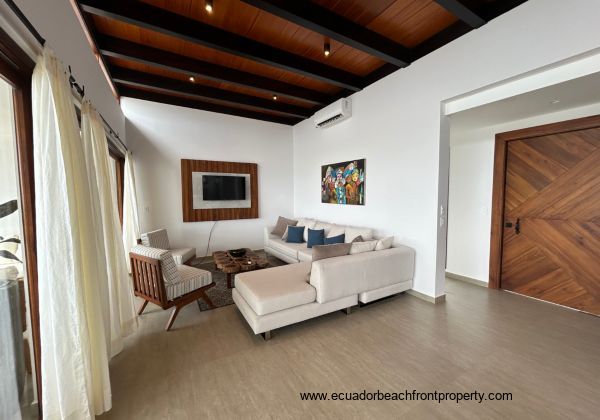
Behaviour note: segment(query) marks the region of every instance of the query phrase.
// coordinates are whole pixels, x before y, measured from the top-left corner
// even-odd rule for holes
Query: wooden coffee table
[[[215,251],[213,254],[213,261],[215,265],[215,269],[227,274],[227,287],[232,289],[232,276],[240,272],[252,271],[259,269],[267,268],[269,264],[266,258],[261,257],[248,248],[245,248],[245,254],[240,257],[233,256],[230,251]]]

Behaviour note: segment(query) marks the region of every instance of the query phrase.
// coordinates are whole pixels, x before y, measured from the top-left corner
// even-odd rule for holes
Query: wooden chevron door
[[[506,141],[506,154],[501,269],[500,287],[518,293],[595,314],[600,316],[600,127]]]

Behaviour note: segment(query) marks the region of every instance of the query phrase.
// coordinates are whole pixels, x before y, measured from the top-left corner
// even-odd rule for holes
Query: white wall
[[[210,246],[211,251],[241,247],[263,249],[263,226],[275,224],[279,215],[291,217],[293,209],[292,146],[292,129],[288,126],[144,101],[130,98],[122,98],[122,107],[127,119],[127,134],[129,146],[134,155],[141,232],[161,228],[167,228],[172,246],[195,246],[199,256],[205,255],[209,233],[214,222],[182,223],[182,205],[180,159],[191,159],[258,163],[259,219],[219,221],[214,230]]]
[[[448,248],[447,271],[456,274],[487,282],[489,278],[489,262],[494,152],[495,134],[513,130],[600,114],[600,103],[598,103],[486,127],[475,128],[470,130],[454,130],[450,127],[450,181],[448,210]]]
[[[125,121],[118,102],[114,97],[75,14],[69,0],[15,0],[16,4],[46,41],[66,67],[70,64],[74,76],[80,85],[85,86],[86,99],[90,99],[95,108],[103,115],[115,131],[117,131],[122,140],[125,140]]]
[[[440,136],[440,106],[442,101],[596,48],[600,45],[600,27],[597,23],[598,0],[567,2],[560,0],[530,0],[517,8],[414,63],[407,68],[398,71],[353,96],[353,116],[349,121],[325,130],[314,129],[310,120],[294,126],[294,216],[309,216],[345,223],[374,226],[382,233],[394,234],[398,242],[414,247],[417,253],[417,259],[414,289],[431,297],[444,294],[445,238],[446,226],[439,223],[439,207],[446,204],[447,178],[448,136]],[[320,203],[320,165],[359,158],[367,158],[366,203],[365,207],[326,205]]]

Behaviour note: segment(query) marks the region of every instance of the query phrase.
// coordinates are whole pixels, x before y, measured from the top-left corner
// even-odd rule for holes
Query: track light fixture
[[[330,43],[329,41],[325,41],[324,46],[324,56],[327,57],[331,54],[331,48]]]
[[[208,13],[212,13],[213,11],[213,1],[211,0],[205,0],[205,9]]]

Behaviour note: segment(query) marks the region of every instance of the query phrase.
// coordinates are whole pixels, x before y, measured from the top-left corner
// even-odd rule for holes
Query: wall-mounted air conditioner
[[[352,105],[351,98],[343,98],[322,109],[315,114],[314,119],[315,127],[320,128],[325,128],[331,126],[352,117]]]

